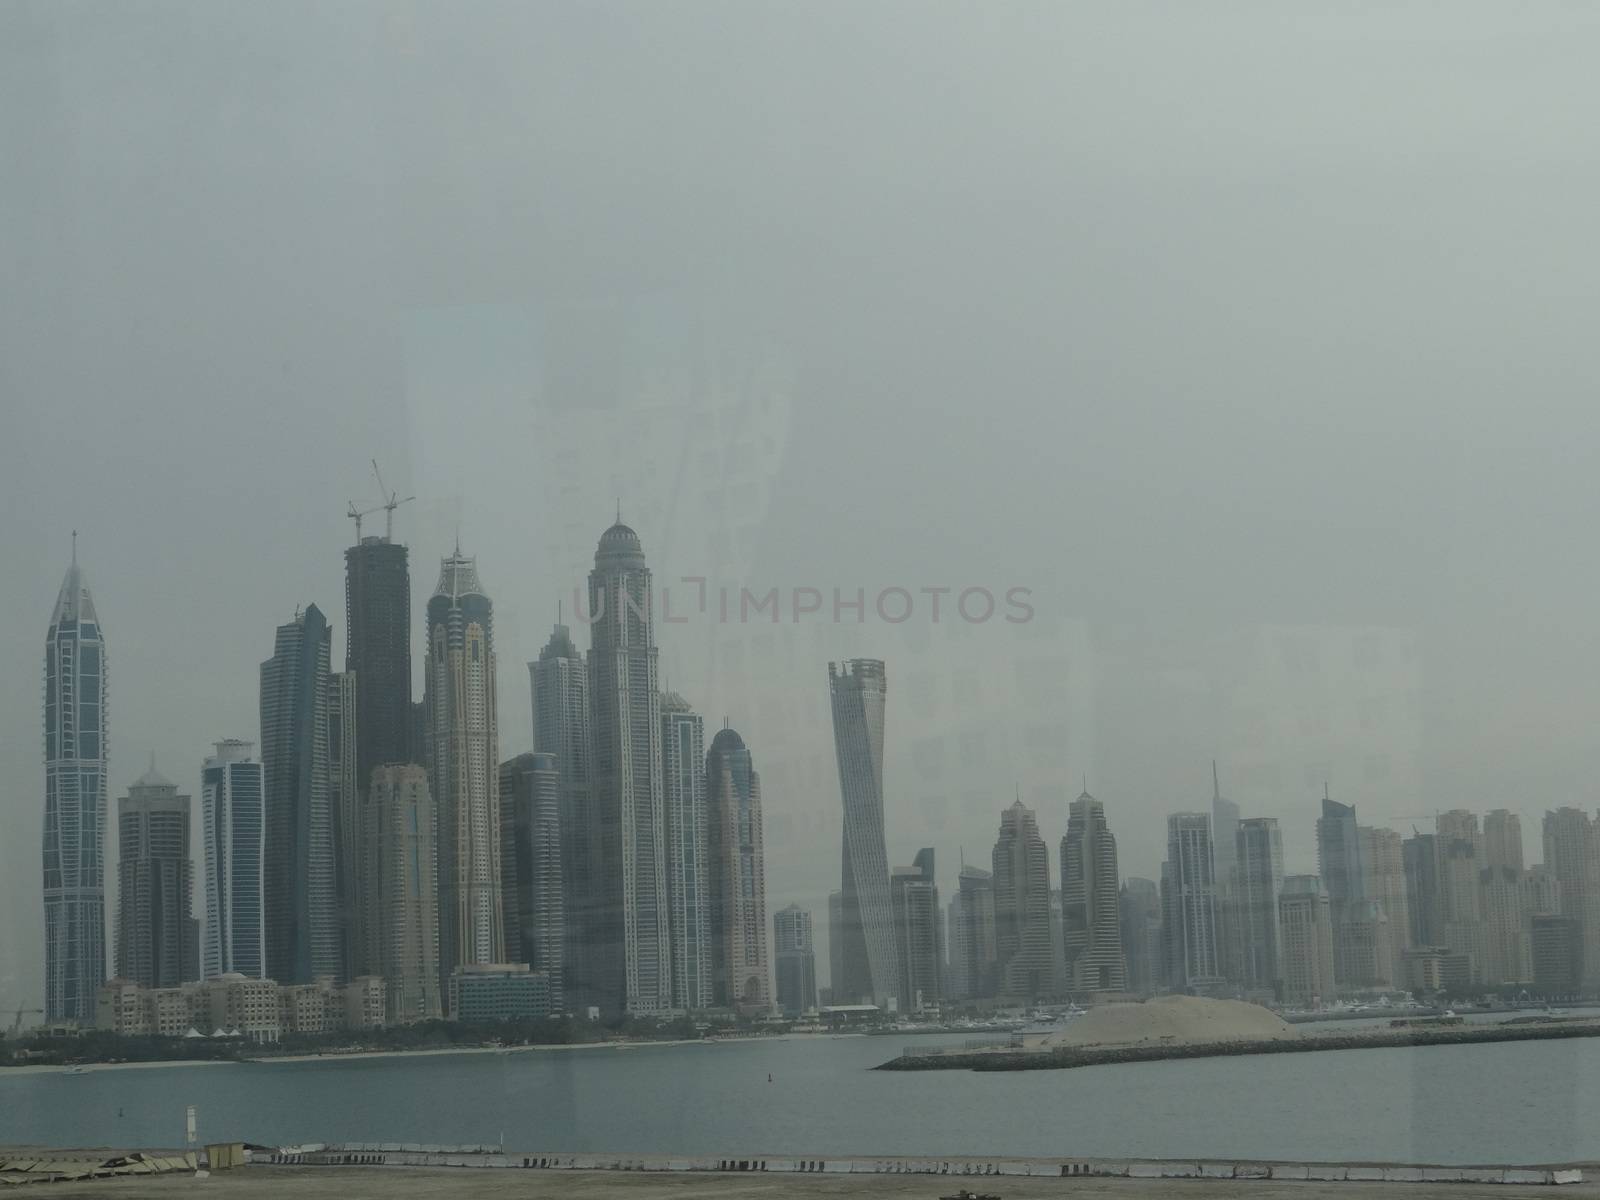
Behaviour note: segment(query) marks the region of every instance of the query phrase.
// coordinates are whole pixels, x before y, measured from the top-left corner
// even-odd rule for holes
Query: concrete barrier
[[[1583,1182],[1583,1172],[1579,1168],[1314,1163],[1208,1160],[918,1158],[828,1159],[749,1155],[718,1158],[662,1155],[628,1156],[598,1154],[506,1153],[497,1147],[372,1143],[329,1144],[315,1143],[259,1154],[252,1160],[265,1165],[448,1168],[500,1168],[665,1172],[845,1173],[960,1176],[1067,1177],[1099,1176],[1144,1179],[1262,1179],[1331,1182],[1413,1182],[1479,1184],[1551,1185]]]

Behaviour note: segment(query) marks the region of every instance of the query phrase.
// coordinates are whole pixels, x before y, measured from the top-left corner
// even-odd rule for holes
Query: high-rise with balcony
[[[1440,813],[1436,820],[1440,894],[1443,923],[1443,944],[1455,953],[1469,956],[1472,980],[1482,982],[1486,979],[1487,956],[1484,938],[1481,883],[1484,846],[1477,813],[1458,809]]]
[[[430,788],[437,815],[439,938],[441,993],[458,966],[503,962],[505,946],[500,880],[498,738],[492,604],[479,581],[475,559],[460,555],[459,549],[442,561],[438,583],[427,607],[426,732]]]
[[[1577,971],[1585,989],[1600,986],[1600,830],[1586,811],[1572,807],[1564,807],[1545,813],[1543,825],[1544,862],[1554,875],[1559,887],[1560,915],[1576,920],[1578,932]]]
[[[346,551],[346,672],[353,675],[355,722],[354,751],[356,795],[366,799],[372,771],[378,766],[420,761],[421,747],[413,745],[410,598],[408,548],[383,536],[366,536]]]
[[[588,661],[592,748],[592,804],[599,843],[586,929],[588,972],[598,1007],[608,1012],[652,1013],[673,1006],[657,646],[653,630],[652,580],[637,533],[619,522],[602,533],[587,584],[592,643]]]
[[[1068,981],[1074,991],[1119,992],[1127,990],[1127,974],[1121,932],[1117,846],[1106,822],[1103,804],[1085,791],[1069,805],[1068,826],[1060,846],[1063,940]]]
[[[1035,813],[1018,801],[1002,812],[999,834],[993,852],[993,879],[997,976],[1001,995],[1025,1000],[1048,996],[1054,982],[1054,953],[1051,934],[1048,850],[1038,830]]]
[[[776,1004],[785,1016],[795,1016],[817,1007],[817,992],[812,921],[811,913],[796,903],[774,912],[774,947],[776,982]]]
[[[766,1012],[772,1004],[768,955],[763,826],[760,779],[749,751],[737,731],[725,727],[713,737],[706,761],[711,958],[714,1003],[746,1013]]]
[[[1222,983],[1216,919],[1217,898],[1214,876],[1210,814],[1203,812],[1177,813],[1168,817],[1168,851],[1162,877],[1163,927],[1169,983],[1174,990],[1204,994],[1216,991]]]
[[[828,665],[834,737],[842,806],[839,975],[833,981],[834,1003],[882,1002],[899,990],[900,970],[894,935],[885,834],[883,795],[883,753],[886,700],[886,670],[882,660],[858,659]]]
[[[599,1002],[590,974],[589,929],[595,875],[599,858],[599,828],[591,802],[591,716],[587,666],[566,625],[557,623],[537,660],[529,663],[535,752],[553,755],[559,779],[559,811],[566,941],[563,955],[564,1001],[580,1014]]]
[[[95,1021],[98,989],[106,976],[106,933],[104,844],[107,815],[107,724],[106,645],[93,600],[77,562],[75,533],[72,561],[58,594],[47,634],[44,675],[45,789],[43,848],[43,902],[45,922],[45,1020],[88,1026]]]
[[[312,982],[317,976],[341,974],[342,962],[337,893],[335,820],[330,791],[329,722],[331,627],[314,603],[277,628],[273,656],[260,665],[261,760],[264,777],[264,892],[267,977],[284,984]]]
[[[1277,819],[1257,817],[1238,821],[1236,835],[1234,910],[1240,946],[1241,983],[1256,992],[1274,991],[1282,978],[1282,949],[1279,900],[1284,880],[1282,841]]]
[[[1337,994],[1329,897],[1318,876],[1294,875],[1285,877],[1279,904],[1283,952],[1282,969],[1282,999],[1285,1004],[1302,1007],[1330,1003]]]
[[[560,795],[559,776],[554,755],[529,752],[499,765],[501,911],[504,923],[505,961],[526,964],[531,970],[548,974],[552,1003],[558,1011],[562,1008],[563,958],[566,937],[559,815]]]
[[[373,771],[370,790],[361,808],[358,892],[365,907],[358,922],[364,938],[362,958],[371,973],[383,977],[386,985],[386,1019],[392,1024],[439,1018],[441,1011],[438,940],[439,920],[435,842],[436,812],[429,791],[426,771],[418,765],[383,765]]]
[[[214,744],[214,754],[203,763],[201,797],[202,809],[205,910],[201,967],[206,980],[234,972],[252,978],[266,978],[266,933],[264,891],[265,816],[263,764],[252,757],[253,742],[227,738]]]
[[[679,694],[668,692],[661,698],[663,765],[663,788],[667,845],[666,855],[674,1009],[701,1009],[713,1004],[713,958],[710,887],[711,880],[704,721]]]
[[[191,854],[190,797],[157,772],[153,764],[118,802],[119,845],[117,975],[147,988],[171,988],[199,978],[197,928],[191,915],[194,871]]]
[[[1385,918],[1384,925],[1387,936],[1388,962],[1380,965],[1379,977],[1396,986],[1402,986],[1405,978],[1404,955],[1411,946],[1408,894],[1404,864],[1403,839],[1399,832],[1384,828],[1357,826],[1367,898],[1380,906]]]

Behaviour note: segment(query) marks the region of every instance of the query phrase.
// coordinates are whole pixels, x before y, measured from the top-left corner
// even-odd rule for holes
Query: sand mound
[[[1035,1044],[1039,1047],[1117,1045],[1168,1041],[1183,1043],[1296,1039],[1296,1029],[1262,1006],[1240,1001],[1183,996],[1167,996],[1140,1003],[1120,1003],[1098,1006]]]

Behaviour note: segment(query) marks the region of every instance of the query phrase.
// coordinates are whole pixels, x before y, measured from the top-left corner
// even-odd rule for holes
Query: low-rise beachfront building
[[[549,972],[532,970],[527,963],[499,963],[495,964],[463,964],[452,972],[449,983],[450,1009],[453,1019],[461,1021],[491,1021],[548,1017],[557,1014]]]
[[[258,1042],[275,1042],[287,1034],[305,1034],[374,1028],[383,1025],[385,986],[380,976],[362,976],[341,987],[325,976],[309,984],[283,985],[233,972],[212,979],[171,988],[148,989],[122,977],[109,980],[99,989],[96,1027],[129,1036],[184,1037],[192,1030],[204,1035],[220,1033],[245,1037]]]

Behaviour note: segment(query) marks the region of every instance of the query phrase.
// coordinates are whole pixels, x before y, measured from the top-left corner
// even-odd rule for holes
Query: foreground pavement
[[[1120,1200],[1148,1197],[1174,1200],[1364,1200],[1456,1200],[1463,1196],[1494,1200],[1556,1200],[1563,1197],[1600,1197],[1600,1185],[1590,1182],[1559,1187],[1537,1186],[1336,1182],[1011,1178],[963,1180],[938,1176],[745,1174],[336,1167],[332,1168],[253,1165],[199,1179],[186,1174],[37,1185],[25,1193],[40,1200],[166,1200],[177,1197],[216,1197],[222,1200],[285,1196],[314,1200],[426,1200],[448,1197],[517,1197],[529,1200],[688,1200],[772,1200],[777,1197],[936,1200],[965,1185],[1010,1200],[1053,1197]]]

